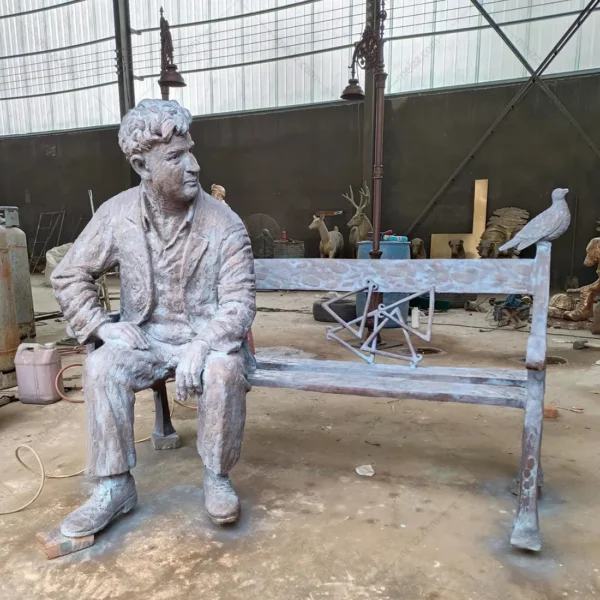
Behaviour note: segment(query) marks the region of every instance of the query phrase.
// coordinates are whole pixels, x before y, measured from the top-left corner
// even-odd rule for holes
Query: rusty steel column
[[[385,85],[387,77],[385,70],[383,49],[384,45],[383,34],[386,15],[384,8],[384,0],[373,0],[374,21],[374,56],[370,57],[370,65],[373,69],[374,89],[375,94],[374,119],[375,123],[373,137],[373,172],[372,176],[373,182],[373,239],[370,254],[371,259],[381,259],[382,253],[380,248],[383,175],[384,112],[385,106]],[[369,312],[376,310],[383,302],[383,294],[379,292],[373,292],[368,308]],[[374,320],[369,318],[366,325],[370,336],[373,331],[374,327]],[[377,334],[377,343],[381,343],[381,335]]]
[[[119,93],[120,111],[122,117],[135,106],[135,101],[131,36],[130,13],[128,0],[113,0],[113,7],[115,34],[115,43],[117,58],[117,69]]]
[[[364,87],[364,100],[362,104],[362,172],[361,183],[366,181],[370,190],[373,190],[374,139],[375,123],[375,101],[374,68],[365,68]],[[374,11],[375,0],[366,0],[366,24],[375,27],[375,9]],[[373,207],[372,203],[370,208],[371,216],[371,220],[373,220]]]
[[[385,105],[385,87],[387,76],[384,70],[383,43],[383,31],[385,15],[380,2],[375,2],[378,13],[376,21],[376,32],[378,40],[377,49],[377,62],[374,73],[375,95],[375,119],[374,142],[373,185],[373,247],[371,253],[371,258],[377,259],[381,257],[380,243],[381,231],[381,221],[383,174],[384,115]]]

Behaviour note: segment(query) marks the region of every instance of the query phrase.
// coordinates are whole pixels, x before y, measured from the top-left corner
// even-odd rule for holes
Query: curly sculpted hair
[[[174,135],[189,137],[189,127],[192,119],[191,114],[188,110],[180,106],[176,100],[145,100],[140,101],[137,106],[128,112],[123,119],[120,128],[118,138],[119,144],[128,161],[133,155],[149,151],[156,143],[168,143]]]

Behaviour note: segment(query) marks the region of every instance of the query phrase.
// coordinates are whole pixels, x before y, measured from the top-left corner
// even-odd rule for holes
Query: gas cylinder
[[[6,232],[6,228],[0,224],[0,374],[3,373],[14,371],[15,367],[15,355],[20,341],[18,323],[17,325],[15,303],[10,263],[9,251]]]
[[[30,276],[26,234],[19,228],[18,207],[0,206],[0,219],[4,219],[10,260],[17,321],[21,339],[35,337],[36,333],[34,310]]]

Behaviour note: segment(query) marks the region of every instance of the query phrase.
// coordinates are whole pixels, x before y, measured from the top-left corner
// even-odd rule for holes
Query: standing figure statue
[[[164,17],[164,12],[162,6],[160,9],[160,31],[161,53],[161,70],[164,74],[168,65],[172,65],[174,61],[174,49],[172,37],[170,30],[169,22]]]
[[[136,464],[134,440],[134,394],[174,374],[178,399],[196,398],[198,406],[198,431],[197,448],[204,464],[205,507],[213,522],[220,524],[236,521],[241,507],[228,475],[240,455],[249,385],[246,376],[251,359],[245,340],[255,315],[255,281],[252,251],[246,229],[236,214],[199,187],[199,164],[191,153],[190,113],[175,101],[143,100],[123,118],[119,133],[119,145],[141,180],[140,186],[127,190],[103,203],[52,275],[52,284],[60,307],[81,345],[99,338],[104,344],[88,356],[84,369],[87,422],[87,475],[98,479],[91,498],[67,517],[60,528],[64,536],[83,537],[103,529],[118,515],[130,511],[137,502],[136,484],[130,472]],[[101,308],[94,282],[98,276],[119,266],[121,277],[121,320],[115,323]]]
[[[221,202],[226,206],[228,206],[225,200],[226,192],[225,188],[223,186],[216,184],[212,184],[211,189],[211,195],[215,198]]]

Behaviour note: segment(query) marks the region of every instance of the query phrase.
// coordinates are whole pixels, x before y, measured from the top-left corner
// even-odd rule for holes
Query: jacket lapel
[[[201,190],[195,201],[196,203],[193,220],[184,251],[182,267],[182,290],[185,290],[187,284],[195,272],[209,244],[208,239],[202,234],[202,228],[207,226],[205,211],[205,203],[203,199],[204,192]]]
[[[138,193],[137,200],[131,203],[129,211],[125,216],[126,228],[121,233],[127,253],[127,260],[131,266],[130,278],[132,282],[131,288],[131,301],[134,306],[139,309],[139,322],[146,320],[154,305],[154,290],[152,268],[150,252],[142,221],[141,207],[140,203],[141,199]]]

